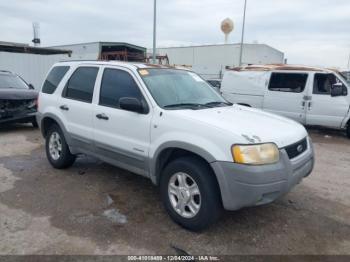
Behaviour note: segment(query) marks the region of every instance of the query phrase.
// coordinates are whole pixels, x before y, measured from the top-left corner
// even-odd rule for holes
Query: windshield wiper
[[[185,107],[191,107],[195,108],[206,107],[206,108],[210,107],[204,104],[194,103],[181,103],[177,104],[165,105],[164,108],[170,108]]]
[[[205,106],[209,106],[207,107],[214,106],[222,106],[220,105],[232,106],[233,104],[228,102],[216,101],[214,102],[210,102],[205,104]]]

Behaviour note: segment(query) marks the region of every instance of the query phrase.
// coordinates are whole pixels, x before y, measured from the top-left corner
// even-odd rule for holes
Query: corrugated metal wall
[[[40,89],[41,86],[50,68],[54,63],[62,60],[66,60],[69,58],[68,55],[41,55],[20,53],[0,52],[0,70],[5,70],[13,72],[19,75],[27,82],[33,84],[36,89]]]
[[[170,64],[173,65],[184,65],[192,67],[193,70],[207,79],[213,78],[217,78],[220,76],[220,72],[224,73],[226,65],[232,67],[233,65],[237,66],[239,62],[239,58],[240,44],[230,44],[226,45],[212,45],[204,46],[182,47],[160,48],[156,49],[159,55],[168,55]],[[243,63],[246,64],[260,64],[283,63],[284,59],[284,54],[281,52],[267,45],[261,44],[244,44]]]
[[[72,56],[68,59],[73,60],[96,60],[99,58],[100,48],[100,43],[97,42],[95,43],[75,44],[69,45],[54,46],[53,48],[56,48],[66,50],[71,50],[72,52]]]

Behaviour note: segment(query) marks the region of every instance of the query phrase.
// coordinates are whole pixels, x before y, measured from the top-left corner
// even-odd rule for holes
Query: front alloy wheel
[[[168,191],[170,202],[175,211],[181,216],[185,218],[191,218],[195,217],[198,213],[201,207],[201,196],[199,188],[196,182],[189,175],[185,173],[180,172],[175,174],[170,178],[168,187]]]
[[[214,174],[208,163],[201,159],[195,156],[185,156],[173,160],[165,167],[161,174],[160,185],[160,193],[165,207],[171,218],[180,225],[188,229],[195,231],[200,231],[215,223],[220,216],[222,209],[221,199],[219,187]]]

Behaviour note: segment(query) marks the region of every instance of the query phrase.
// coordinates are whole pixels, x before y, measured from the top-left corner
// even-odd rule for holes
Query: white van
[[[334,70],[323,69],[319,68],[301,66],[285,65],[267,65],[263,66],[251,66],[235,68],[226,72],[223,79],[221,91],[224,97],[230,102],[261,109],[290,118],[305,125],[322,126],[347,130],[348,137],[350,137],[350,97],[348,93],[350,86],[343,75]]]

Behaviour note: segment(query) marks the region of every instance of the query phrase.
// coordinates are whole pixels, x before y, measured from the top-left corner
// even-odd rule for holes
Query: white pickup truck
[[[53,66],[40,92],[37,119],[46,142],[46,152],[48,160],[54,168],[62,169],[71,166],[79,154],[87,154],[150,179],[154,184],[160,187],[161,197],[166,209],[174,221],[187,228],[194,230],[200,230],[212,224],[220,215],[222,209],[235,210],[249,206],[256,206],[270,203],[288,192],[312,171],[314,160],[312,143],[304,127],[294,121],[258,110],[228,103],[205,81],[193,72],[170,67],[112,62],[84,61],[86,62],[62,62]]]
[[[322,126],[346,130],[349,138],[350,136],[350,96],[348,92],[350,87],[344,76],[335,70],[331,70],[311,67],[287,65],[267,65],[263,66],[251,66],[236,68],[225,73],[222,83],[221,91],[223,96],[230,102],[261,109],[273,113],[290,118],[304,125]]]

